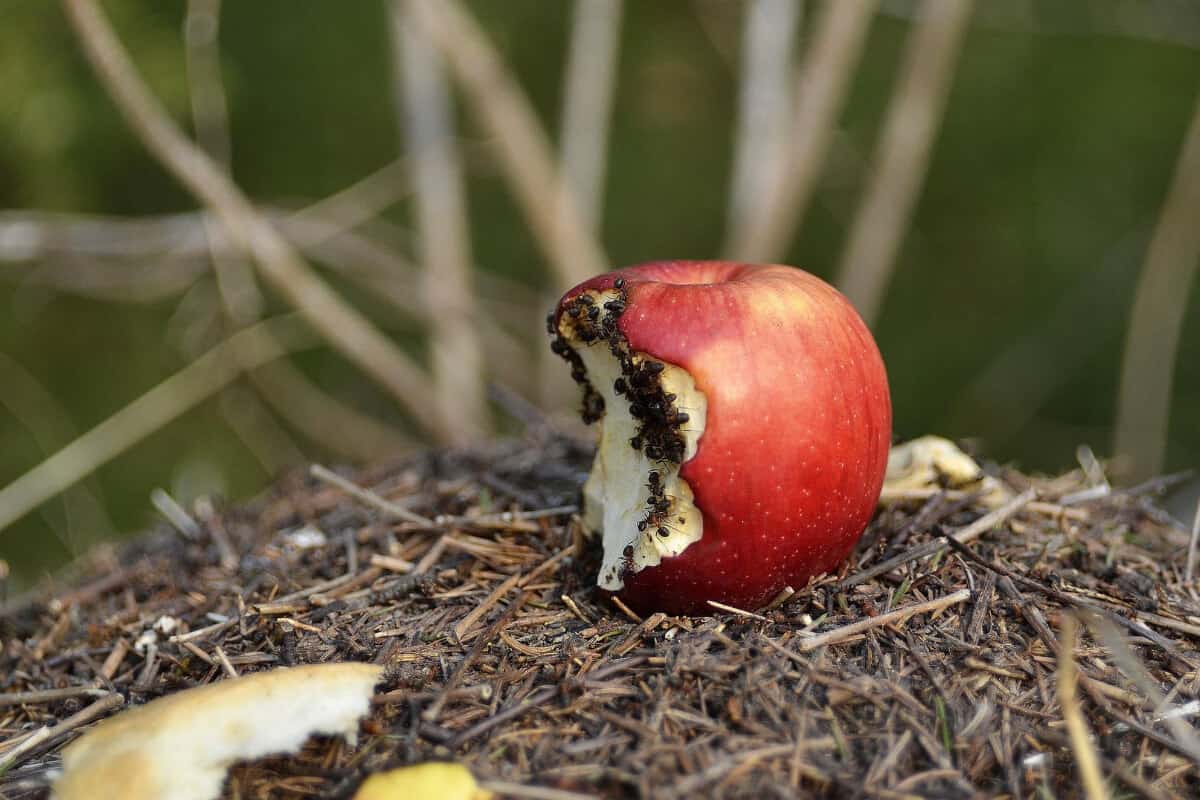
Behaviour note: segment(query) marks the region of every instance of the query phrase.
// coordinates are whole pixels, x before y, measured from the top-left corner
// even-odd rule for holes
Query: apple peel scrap
[[[1012,492],[994,477],[986,475],[976,462],[951,441],[941,437],[929,435],[894,446],[889,453],[886,474],[880,500],[884,504],[910,498],[923,493],[931,494],[945,487],[967,491],[979,491],[982,504],[995,509],[1012,498]]]
[[[295,751],[313,734],[342,735],[353,742],[360,718],[368,712],[374,687],[382,677],[382,667],[368,664],[346,663],[281,668],[182,691],[124,712],[102,722],[63,751],[64,772],[53,787],[56,800],[76,800],[99,797],[121,797],[127,800],[206,800],[219,797],[227,769],[236,761]]]

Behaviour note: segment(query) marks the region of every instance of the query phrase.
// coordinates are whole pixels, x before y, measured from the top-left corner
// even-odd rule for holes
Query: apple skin
[[[849,554],[873,515],[883,482],[890,443],[892,413],[885,366],[869,330],[846,298],[825,282],[795,267],[706,261],[668,261],[643,264],[592,278],[568,292],[559,307],[583,290],[608,290],[622,277],[628,300],[617,326],[632,349],[687,369],[708,400],[707,422],[694,457],[682,465],[680,474],[690,485],[704,520],[703,538],[656,566],[625,574],[621,598],[635,609],[679,614],[712,612],[706,601],[715,600],[746,609],[761,608],[788,585],[799,589],[813,576],[834,570]]]

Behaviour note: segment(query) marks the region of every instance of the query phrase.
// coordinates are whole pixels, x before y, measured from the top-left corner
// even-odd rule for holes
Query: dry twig
[[[808,652],[823,646],[840,643],[874,628],[901,622],[916,614],[939,611],[955,604],[964,602],[971,597],[970,589],[962,589],[949,595],[913,604],[870,618],[800,640],[799,646],[800,652]]]

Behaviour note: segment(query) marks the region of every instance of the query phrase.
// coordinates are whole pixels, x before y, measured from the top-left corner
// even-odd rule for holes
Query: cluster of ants
[[[645,453],[649,460],[678,465],[682,463],[685,453],[685,441],[680,429],[690,421],[689,414],[674,407],[676,395],[664,390],[661,379],[665,363],[644,359],[636,360],[624,335],[618,328],[617,321],[627,307],[628,299],[625,279],[617,278],[612,284],[619,296],[599,304],[588,292],[581,292],[567,302],[561,313],[569,319],[575,336],[586,345],[602,340],[619,363],[622,375],[614,381],[614,393],[628,397],[630,413],[639,423],[636,435],[630,439],[630,446]],[[554,337],[550,349],[570,364],[572,377],[584,390],[582,419],[589,424],[601,418],[605,409],[603,397],[592,386],[581,358],[560,331],[556,314],[547,317],[548,332]],[[649,512],[637,525],[640,532],[651,528],[664,538],[670,532],[664,524],[670,509],[670,500],[665,497],[658,472],[650,471],[649,476]]]
[[[659,537],[667,537],[671,531],[665,519],[670,515],[671,501],[665,494],[660,475],[657,471],[649,471],[647,486],[650,492],[647,502],[649,509],[644,517],[637,523],[637,527],[640,532],[645,532],[649,529],[653,529]],[[679,517],[678,522],[685,523],[685,517]]]

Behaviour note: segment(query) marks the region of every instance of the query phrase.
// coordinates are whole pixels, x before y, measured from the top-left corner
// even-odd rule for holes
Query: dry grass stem
[[[455,140],[454,110],[441,59],[433,44],[421,32],[413,5],[421,0],[391,0],[390,25],[394,53],[397,115],[405,134],[415,193],[415,212],[419,259],[423,267],[423,297],[430,312],[429,348],[436,403],[454,423],[449,441],[460,444],[475,440],[490,428],[485,400],[483,359],[475,327],[476,305],[463,173]]]
[[[284,317],[265,321],[235,334],[55,453],[40,464],[0,490],[0,531],[128,449],[238,378],[242,368],[257,366],[313,344],[313,338],[305,333],[294,317]]]
[[[878,4],[877,0],[846,0],[826,4],[799,72],[789,139],[792,145],[775,171],[776,177],[759,203],[762,213],[748,217],[745,228],[731,232],[730,258],[753,262],[776,262],[782,259],[799,226],[816,187],[840,111],[865,42],[868,29]]]
[[[305,462],[306,458],[290,432],[283,427],[258,393],[248,387],[235,383],[225,388],[218,398],[220,411],[227,426],[259,463],[267,475],[277,476],[282,474],[292,467]]]
[[[1200,225],[1196,225],[1196,211],[1200,206],[1200,99],[1185,135],[1175,172],[1146,255],[1135,293],[1123,354],[1114,437],[1114,453],[1124,461],[1121,471],[1127,479],[1142,480],[1162,470],[1167,448],[1171,389],[1188,300],[1200,261]]]
[[[94,0],[63,0],[68,16],[96,73],[136,133],[155,156],[220,218],[232,240],[254,256],[264,275],[336,349],[378,381],[412,414],[422,427],[438,436],[449,436],[451,428],[423,390],[426,381],[423,371],[379,331],[361,314],[332,291],[311,271],[291,246],[200,149],[186,139],[148,89]]]
[[[319,387],[288,361],[280,360],[259,367],[249,372],[248,377],[260,397],[281,418],[323,449],[341,457],[356,460],[371,460],[415,448],[417,442],[398,429],[347,403]],[[288,466],[294,466],[298,461],[288,460]]]
[[[1178,707],[1170,705],[1154,678],[1134,652],[1123,634],[1107,615],[1088,609],[1082,609],[1079,613],[1090,628],[1106,646],[1123,673],[1124,678],[1138,688],[1148,700],[1158,719],[1163,720],[1177,742],[1179,749],[1186,753],[1196,764],[1200,766],[1200,737],[1190,723],[1177,713]]]
[[[45,727],[37,731],[6,753],[0,761],[0,775],[3,775],[8,768],[33,751],[56,742],[66,735],[122,706],[125,701],[121,695],[115,692],[106,694],[81,710],[52,726]]]
[[[952,538],[960,544],[966,544],[998,526],[1023,509],[1036,495],[1035,489],[1028,489],[999,508],[993,510],[953,534]],[[939,538],[921,544],[885,561],[880,562],[843,580],[842,586],[853,586],[890,571],[908,562],[928,557],[945,550],[949,546],[943,539]]]
[[[1194,581],[1198,552],[1198,546],[1200,546],[1200,498],[1198,498],[1196,511],[1193,516],[1185,570],[1185,581],[1190,582]]]
[[[876,154],[871,178],[851,228],[836,282],[871,327],[876,323],[894,266],[917,204],[955,69],[956,62],[970,19],[974,0],[923,0],[920,17],[909,36],[900,77],[891,100]]]
[[[798,647],[801,652],[808,652],[820,647],[840,643],[874,628],[902,622],[916,614],[939,611],[949,606],[964,602],[971,597],[970,589],[962,589],[947,596],[909,605],[899,609],[800,640]]]
[[[314,464],[310,467],[310,474],[317,479],[335,486],[369,506],[396,518],[417,524],[427,528],[435,527],[435,523],[431,520],[413,512],[401,505],[388,501],[369,489],[365,489],[338,475],[322,465]]]
[[[1092,735],[1082,712],[1077,694],[1078,670],[1074,654],[1077,645],[1078,627],[1074,617],[1067,614],[1063,619],[1060,649],[1058,656],[1057,685],[1058,699],[1070,738],[1076,767],[1079,771],[1085,796],[1090,800],[1107,800],[1108,795],[1100,767],[1099,758],[1092,740]]]
[[[706,603],[713,608],[722,611],[751,619],[755,619],[763,621],[769,621],[768,618],[756,613],[745,610],[723,603],[716,601],[710,600]]]
[[[607,258],[579,215],[571,194],[562,191],[563,183],[557,171],[550,142],[527,99],[483,31],[458,0],[412,0],[424,29],[438,46],[462,88],[469,105],[494,140],[501,165],[532,230],[563,289],[608,269]]]
[[[624,0],[575,0],[563,90],[564,101],[561,124],[561,152],[563,191],[572,195],[581,224],[595,236],[599,229],[602,216],[610,124],[620,47],[621,20]]]
[[[228,107],[221,72],[219,41],[221,0],[189,0],[184,24],[185,62],[196,141],[223,172],[229,173],[232,149],[228,118]],[[256,284],[251,266],[238,254],[212,247],[212,243],[221,235],[219,221],[207,216],[204,223],[209,242],[218,288],[229,316],[235,328],[250,324],[261,318],[263,299]]]
[[[7,354],[0,352],[0,404],[33,438],[43,456],[48,456],[78,435],[68,413],[59,400],[21,364]],[[110,540],[115,532],[115,527],[101,499],[101,491],[84,481],[63,491],[64,518],[61,526],[48,517],[51,527],[75,558],[99,542]],[[0,595],[2,590],[4,576],[0,574]]]
[[[785,148],[789,142],[790,107],[794,54],[803,5],[802,0],[752,0],[745,4],[741,46],[741,59],[737,118],[734,136],[734,156],[727,224],[727,231],[742,231],[753,216],[765,212],[761,201],[769,195],[769,188],[779,167],[785,160]]]

